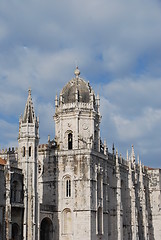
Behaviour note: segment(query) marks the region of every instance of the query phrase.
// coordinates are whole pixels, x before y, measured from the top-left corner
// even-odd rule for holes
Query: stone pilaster
[[[6,234],[6,240],[11,240],[12,223],[11,218],[11,212],[10,195],[11,191],[10,187],[11,183],[11,175],[10,166],[7,164],[5,167],[5,172],[6,188],[6,201],[5,214],[5,218]]]
[[[131,161],[129,161],[129,170],[128,179],[128,183],[130,198],[131,214],[131,228],[132,236],[132,240],[136,240],[140,239],[138,237],[138,228],[136,222],[137,224],[136,208],[136,203],[135,188],[132,178]]]
[[[147,240],[148,240],[148,223],[147,216],[146,211],[147,213],[146,204],[145,194],[144,183],[143,174],[142,170],[143,172],[142,166],[140,161],[140,167],[139,165],[140,170],[139,179],[140,187],[139,192],[140,190],[139,196],[140,194],[140,205],[142,213],[143,228],[144,230],[144,239]]]
[[[115,165],[116,171],[116,197],[117,207],[116,211],[117,217],[117,240],[123,240],[123,232],[122,215],[122,210],[121,193],[121,182],[120,169],[118,159],[118,153],[116,150],[116,167]]]

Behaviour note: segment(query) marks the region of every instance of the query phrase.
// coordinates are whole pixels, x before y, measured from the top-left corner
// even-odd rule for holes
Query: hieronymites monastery
[[[55,137],[52,141],[48,136],[48,142],[44,144],[39,145],[39,120],[35,114],[30,89],[29,91],[24,113],[19,120],[18,149],[10,148],[7,150],[1,150],[0,155],[0,240],[101,240],[161,240],[161,169],[155,169],[143,166],[140,160],[135,158],[134,147],[124,160],[113,145],[112,152],[109,152],[105,142],[102,142],[100,136],[100,121],[101,121],[99,96],[96,96],[90,84],[83,80],[80,76],[80,70],[76,68],[75,73],[75,77],[70,80],[55,99],[55,113],[54,117],[55,125]]]

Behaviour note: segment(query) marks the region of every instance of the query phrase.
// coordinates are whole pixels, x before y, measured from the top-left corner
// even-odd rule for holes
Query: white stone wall
[[[148,171],[150,179],[149,182],[150,200],[151,209],[152,217],[152,223],[154,234],[154,239],[156,240],[160,239],[161,233],[161,170],[159,169],[152,169]]]
[[[5,238],[5,218],[4,220],[5,216],[5,204],[6,206],[5,197],[5,191],[6,193],[5,184],[5,179],[4,170],[4,166],[0,165],[0,180],[1,178],[0,185],[0,194],[1,192],[0,197],[0,230],[1,228],[0,235],[0,239],[4,240]]]

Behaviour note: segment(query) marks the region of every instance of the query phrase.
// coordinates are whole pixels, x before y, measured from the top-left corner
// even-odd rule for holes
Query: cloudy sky
[[[144,165],[155,167],[161,167],[161,2],[156,0],[137,0],[133,1],[125,0],[110,1],[106,0],[70,0],[66,1],[44,0],[31,0],[25,1],[15,0],[9,1],[0,1],[0,129],[0,149],[17,145],[19,115],[23,113],[28,93],[28,88],[31,87],[33,100],[36,113],[40,118],[40,143],[46,142],[48,134],[54,139],[54,102],[55,96],[74,75],[75,66],[78,65],[81,72],[81,77],[90,82],[95,92],[100,94],[101,102],[101,112],[102,116],[101,131],[102,140],[106,139],[109,149],[111,149],[113,142],[120,153],[125,157],[127,149],[131,152],[131,145],[134,144],[135,154],[139,155]]]

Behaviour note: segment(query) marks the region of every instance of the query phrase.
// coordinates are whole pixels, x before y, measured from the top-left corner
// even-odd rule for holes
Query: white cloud
[[[153,134],[153,130],[158,126],[161,121],[161,109],[155,110],[154,110],[150,108],[148,109],[143,109],[143,114],[135,117],[134,119],[129,119],[122,117],[118,115],[114,115],[113,118],[114,124],[117,130],[118,136],[120,140],[127,141],[132,141],[140,138],[146,137],[152,134]]]
[[[149,76],[142,76],[139,78],[134,78],[118,80],[109,83],[104,86],[101,92],[102,97],[101,98],[101,112],[103,113],[102,126],[103,130],[102,133],[102,137],[107,139],[107,141],[111,149],[112,142],[115,142],[117,146],[125,157],[126,150],[129,146],[133,144],[136,148],[137,153],[140,154],[144,161],[144,164],[150,165],[150,163],[153,159],[152,165],[158,166],[159,160],[159,156],[161,153],[161,147],[160,149],[161,141],[161,124],[160,126],[161,118],[161,99],[160,94],[161,84],[161,80],[157,78],[150,79]]]
[[[74,76],[74,68],[77,63],[83,76],[91,82],[101,94],[101,108],[103,117],[102,122],[102,134],[108,141],[120,144],[121,151],[129,144],[136,143],[138,150],[145,154],[144,157],[150,159],[147,155],[149,147],[154,156],[159,158],[160,151],[158,146],[161,141],[156,129],[160,129],[160,112],[161,100],[160,96],[161,82],[160,68],[161,64],[161,51],[160,47],[161,37],[160,25],[161,21],[161,6],[160,1],[154,0],[133,1],[123,0],[112,1],[106,0],[73,1],[73,0],[57,2],[49,0],[45,1],[1,1],[0,6],[0,83],[1,89],[0,102],[2,142],[14,141],[15,134],[15,121],[24,109],[28,88],[32,87],[32,95],[34,99],[36,112],[40,115],[41,140],[45,141],[48,133],[53,134],[54,125],[52,117],[55,94],[59,93],[64,84]],[[12,127],[12,118],[15,120]]]

